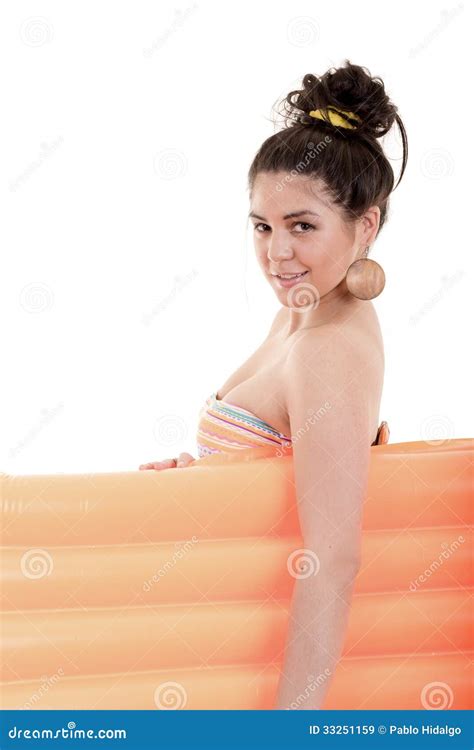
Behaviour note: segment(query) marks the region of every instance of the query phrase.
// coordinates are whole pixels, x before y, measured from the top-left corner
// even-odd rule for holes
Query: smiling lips
[[[272,276],[284,279],[291,279],[296,278],[302,276],[308,272],[306,270],[305,272],[301,272],[293,274],[277,274],[273,273],[271,274]]]
[[[272,274],[272,276],[277,282],[279,286],[287,289],[297,285],[301,279],[309,272],[307,271],[304,272],[290,276],[283,276],[275,274]]]

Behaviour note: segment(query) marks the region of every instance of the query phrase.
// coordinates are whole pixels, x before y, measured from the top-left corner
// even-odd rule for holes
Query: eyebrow
[[[316,217],[320,218],[319,214],[313,211],[309,210],[302,210],[298,211],[294,211],[283,216],[284,220],[291,218],[299,217],[303,215],[312,215]],[[267,221],[265,218],[251,211],[249,214],[249,218],[252,217],[263,221]]]

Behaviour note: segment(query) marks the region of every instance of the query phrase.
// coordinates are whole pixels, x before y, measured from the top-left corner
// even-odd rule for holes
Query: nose
[[[289,244],[289,240],[285,233],[279,233],[274,230],[269,239],[267,253],[267,257],[270,263],[277,267],[278,267],[282,260],[292,258],[294,254]]]

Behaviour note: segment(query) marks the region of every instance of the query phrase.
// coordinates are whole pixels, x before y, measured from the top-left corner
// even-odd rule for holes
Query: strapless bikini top
[[[287,447],[292,445],[291,437],[278,432],[275,428],[249,411],[230,403],[217,399],[217,392],[213,392],[207,399],[199,415],[197,435],[198,456],[202,457],[209,454],[268,445],[283,446]],[[372,445],[387,443],[389,438],[389,431],[387,422],[382,422],[378,430],[376,439]]]
[[[249,411],[230,403],[217,399],[217,391],[208,397],[199,417],[197,437],[198,453],[199,457],[214,453],[262,446],[271,444],[277,446],[291,446],[291,437],[284,435],[276,430],[272,426]]]

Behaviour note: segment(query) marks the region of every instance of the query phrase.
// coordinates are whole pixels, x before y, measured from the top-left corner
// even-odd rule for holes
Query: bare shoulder
[[[301,427],[309,411],[320,414],[322,409],[326,415],[324,430],[312,431],[320,438],[325,435],[329,446],[347,444],[356,439],[361,439],[365,445],[370,445],[377,427],[378,414],[383,384],[383,350],[374,337],[356,329],[348,330],[336,325],[326,325],[301,331],[290,347],[285,364],[284,383],[286,406],[292,431]]]
[[[298,332],[289,348],[286,362],[289,374],[293,376],[298,376],[298,380],[304,377],[310,380],[314,378],[320,381],[327,376],[329,380],[329,385],[350,375],[358,366],[362,366],[366,363],[367,349],[365,342],[345,331],[339,326],[329,324],[319,327],[306,329]],[[290,380],[287,385],[291,388]]]

